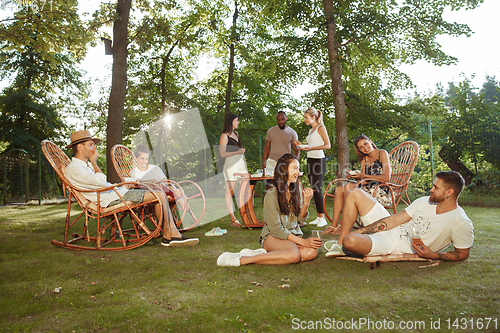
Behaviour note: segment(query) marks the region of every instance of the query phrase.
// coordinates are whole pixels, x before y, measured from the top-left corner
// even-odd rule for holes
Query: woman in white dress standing
[[[307,146],[297,141],[296,144],[300,145],[301,150],[307,151],[307,173],[311,188],[314,190],[314,199],[317,211],[317,218],[309,223],[321,227],[328,225],[324,217],[323,198],[322,191],[323,177],[326,171],[326,162],[325,155],[323,150],[331,148],[331,145],[325,125],[324,127],[322,112],[311,107],[306,110],[304,117],[304,122],[312,127],[306,139],[307,141]]]
[[[242,148],[241,140],[235,131],[239,125],[239,116],[229,112],[225,117],[223,129],[220,139],[220,154],[222,158],[225,158],[224,169],[224,176],[226,184],[225,200],[225,204],[230,216],[231,222],[231,226],[240,227],[243,225],[235,218],[232,199],[234,194],[234,190],[236,183],[236,178],[233,173],[247,173],[244,157],[245,148]]]

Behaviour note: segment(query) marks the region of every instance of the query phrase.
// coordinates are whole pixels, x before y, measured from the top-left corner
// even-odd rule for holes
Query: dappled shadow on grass
[[[313,261],[287,266],[272,266],[216,267],[217,256],[225,251],[236,252],[244,248],[258,248],[259,229],[232,228],[227,217],[189,231],[186,236],[200,237],[200,244],[191,248],[164,248],[158,238],[135,250],[119,252],[74,251],[51,246],[49,240],[62,238],[66,205],[0,209],[0,232],[2,239],[0,246],[0,278],[2,290],[0,297],[0,331],[137,331],[160,332],[231,331],[276,332],[294,331],[294,322],[337,320],[344,322],[354,319],[424,321],[428,326],[420,331],[430,331],[430,320],[453,318],[499,317],[499,267],[495,255],[500,249],[496,238],[500,224],[500,209],[464,208],[475,224],[475,243],[469,260],[462,262],[441,262],[439,266],[419,269],[419,262],[383,263],[380,269],[370,270],[368,264],[326,258],[322,255]],[[221,237],[205,237],[204,233],[215,226],[227,229],[229,234]],[[303,233],[308,234],[316,227],[306,226]],[[59,293],[54,293],[55,287],[63,287]],[[290,288],[277,288],[287,283]],[[366,332],[366,328],[351,331]],[[316,217],[311,210],[311,219]]]

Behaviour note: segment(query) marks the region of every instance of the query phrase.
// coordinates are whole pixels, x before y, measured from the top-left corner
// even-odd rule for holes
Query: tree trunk
[[[112,165],[110,153],[113,145],[122,143],[122,138],[124,111],[124,107],[127,83],[127,72],[128,40],[127,42],[129,14],[132,0],[117,0],[116,10],[118,18],[114,23],[113,30],[113,62],[111,90],[109,100],[109,107],[107,123],[106,148],[107,168],[107,178],[109,182],[115,183],[120,181],[118,176]]]
[[[453,156],[454,155],[445,144],[438,153],[440,157],[448,166],[452,170],[460,173],[463,177],[467,185],[471,183],[475,176],[473,172],[466,167],[457,157]]]
[[[232,84],[234,68],[235,47],[236,35],[236,25],[238,14],[238,4],[235,0],[235,10],[233,16],[233,22],[231,30],[230,58],[229,72],[228,77],[226,93],[225,100],[225,115],[229,114],[230,109],[231,97]]]
[[[344,95],[344,90],[342,80],[342,72],[338,52],[338,43],[335,42],[336,30],[336,25],[334,15],[333,0],[323,0],[324,10],[326,20],[327,38],[327,43],[330,69],[332,81],[332,89],[334,101],[335,113],[336,136],[337,152],[337,163],[336,178],[344,178],[347,170],[350,168],[349,161],[349,151],[347,127],[346,111]]]

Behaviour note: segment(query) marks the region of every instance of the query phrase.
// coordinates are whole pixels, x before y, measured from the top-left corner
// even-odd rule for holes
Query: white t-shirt
[[[148,167],[146,171],[142,171],[135,167],[130,171],[130,175],[129,175],[132,181],[136,181],[138,179],[145,181],[149,180],[153,180],[160,181],[166,178],[166,177],[162,170],[156,165],[148,165]]]
[[[429,196],[416,199],[410,206],[405,209],[406,213],[411,217],[410,221],[387,231],[397,234],[403,248],[406,248],[411,241],[410,239],[409,232],[413,226],[420,228],[422,234],[421,238],[424,244],[429,247],[432,251],[437,252],[452,244],[458,249],[466,249],[472,247],[474,236],[472,222],[460,206],[455,209],[446,213],[440,214],[436,214],[437,204],[429,202]],[[401,248],[399,245],[395,247]]]

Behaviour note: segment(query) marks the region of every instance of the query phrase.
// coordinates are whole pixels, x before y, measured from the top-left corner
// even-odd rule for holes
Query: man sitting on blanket
[[[91,137],[90,133],[86,130],[71,133],[71,143],[65,149],[72,148],[75,154],[71,162],[65,169],[65,173],[68,180],[71,184],[79,188],[87,190],[95,190],[113,185],[106,181],[106,177],[102,172],[96,162],[98,157],[98,153],[95,144],[99,143],[100,139]],[[188,238],[181,235],[175,224],[168,205],[168,201],[163,191],[155,191],[161,201],[155,205],[155,213],[158,219],[161,215],[160,204],[163,208],[163,239],[161,245],[169,247],[194,246],[200,241],[196,238]],[[136,203],[142,203],[144,200],[149,201],[155,198],[152,192],[148,190],[136,189],[128,189],[124,185],[116,188],[125,201],[130,201]],[[100,207],[106,207],[116,205],[123,202],[115,191],[111,190],[100,194]],[[97,192],[83,192],[82,195],[91,201],[97,203]]]
[[[462,208],[458,206],[458,198],[465,184],[464,180],[458,172],[452,171],[438,172],[429,196],[417,199],[409,206],[405,210],[391,216],[387,210],[369,195],[358,189],[353,190],[347,194],[341,221],[341,230],[338,245],[331,247],[325,256],[330,257],[344,255],[342,248],[357,254],[366,256],[377,255],[415,253],[422,258],[454,261],[467,259],[474,239],[473,224]],[[412,244],[410,234],[416,229],[420,230],[422,244]],[[352,227],[359,214],[363,227],[351,232]],[[447,252],[438,252],[452,243],[455,249]]]

